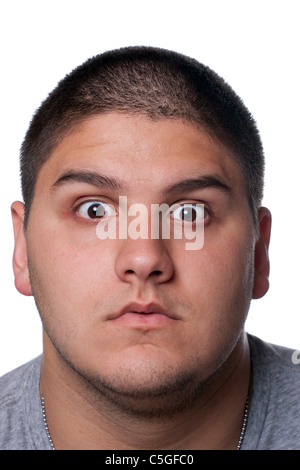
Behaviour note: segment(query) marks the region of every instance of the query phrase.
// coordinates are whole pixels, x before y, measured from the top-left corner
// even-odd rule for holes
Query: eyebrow
[[[105,175],[102,175],[93,171],[86,171],[68,170],[59,177],[51,187],[51,192],[68,183],[81,182],[104,189],[121,192],[127,190],[129,186],[117,178]],[[213,175],[205,175],[194,178],[189,178],[178,181],[166,187],[162,192],[163,196],[166,197],[175,194],[198,190],[208,188],[214,188],[225,193],[231,193],[232,191],[231,187],[226,184],[219,176]]]
[[[170,185],[163,191],[164,196],[168,196],[174,193],[182,193],[201,189],[210,188],[214,188],[228,194],[232,192],[232,188],[227,184],[219,177],[214,175],[204,175],[199,177],[185,179]]]
[[[51,187],[51,191],[55,191],[55,189],[68,183],[80,182],[95,186],[99,188],[103,188],[109,189],[115,191],[123,191],[127,186],[117,178],[105,175],[102,175],[96,172],[90,171],[84,171],[68,170],[61,175],[55,182]]]

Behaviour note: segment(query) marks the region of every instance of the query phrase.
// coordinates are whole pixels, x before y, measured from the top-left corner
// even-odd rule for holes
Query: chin
[[[92,387],[98,396],[99,404],[105,402],[107,406],[117,408],[119,411],[133,416],[147,418],[158,418],[164,416],[173,416],[196,403],[202,397],[206,390],[209,380],[203,380],[194,368],[181,367],[181,369],[168,366],[158,368],[157,364],[151,364],[140,363],[138,368],[136,364],[134,366],[120,367],[112,373],[101,374],[93,374],[81,372],[81,374]]]

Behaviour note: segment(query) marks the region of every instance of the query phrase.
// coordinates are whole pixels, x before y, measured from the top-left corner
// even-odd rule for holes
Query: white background
[[[19,148],[34,110],[64,75],[89,57],[109,49],[132,45],[149,45],[172,49],[191,56],[208,65],[225,78],[242,98],[256,119],[263,139],[266,157],[266,179],[264,204],[271,209],[273,216],[273,229],[270,252],[271,262],[271,288],[263,299],[253,301],[247,324],[248,331],[269,341],[300,349],[299,268],[300,263],[299,244],[300,231],[299,214],[299,177],[300,163],[299,136],[300,82],[299,51],[300,47],[299,0],[187,0],[183,1],[171,0],[109,1],[95,0],[2,0],[0,8],[0,27],[1,73],[0,78],[1,154],[1,261],[0,265],[1,299],[0,324],[0,375],[30,359],[41,352],[41,324],[32,298],[23,296],[15,290],[11,263],[13,248],[13,236],[10,213],[10,202],[21,198],[18,161]]]

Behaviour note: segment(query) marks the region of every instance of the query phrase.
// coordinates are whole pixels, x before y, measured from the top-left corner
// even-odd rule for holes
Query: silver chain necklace
[[[238,443],[236,450],[240,450],[244,437],[246,430],[248,420],[249,406],[249,394],[247,394],[244,411],[242,426],[240,435]]]
[[[51,447],[52,450],[56,450],[53,443],[50,433],[47,421],[45,407],[45,403],[44,398],[45,397],[41,396],[41,403],[43,418],[45,428]]]
[[[236,450],[240,450],[244,437],[247,425],[248,420],[249,402],[249,395],[247,395],[244,411],[242,426],[240,435]],[[43,418],[45,428],[48,438],[52,450],[56,450],[51,437],[47,421],[46,414],[44,397],[42,395],[41,397],[41,403]]]

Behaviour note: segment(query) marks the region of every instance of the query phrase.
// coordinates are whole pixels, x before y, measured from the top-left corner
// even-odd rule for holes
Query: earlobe
[[[15,244],[13,256],[13,268],[15,279],[15,285],[17,289],[21,294],[29,296],[33,294],[32,293],[30,282],[28,266],[27,251],[26,241],[24,231],[24,205],[21,201],[17,201],[12,204],[11,209],[13,224]]]
[[[262,207],[259,212],[259,237],[256,243],[255,248],[254,278],[254,282],[252,298],[257,299],[263,297],[269,289],[269,273],[270,269],[269,256],[268,252],[270,239],[271,227],[271,215],[270,211],[266,208]]]

